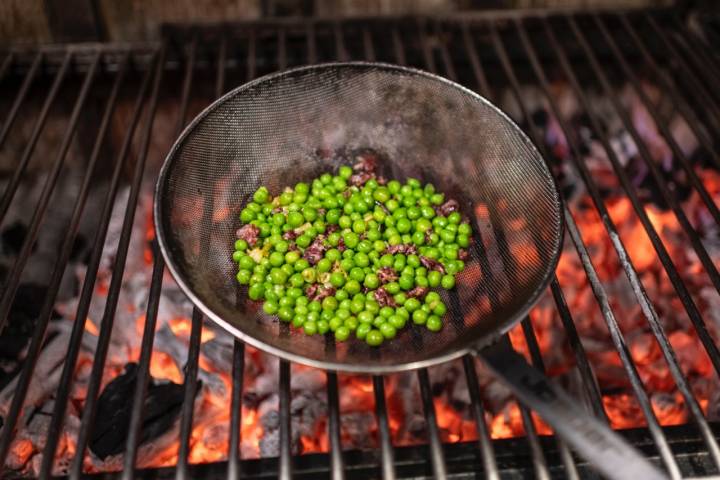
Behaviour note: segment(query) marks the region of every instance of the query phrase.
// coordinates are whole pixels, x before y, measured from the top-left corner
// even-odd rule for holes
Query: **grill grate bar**
[[[108,101],[86,170],[86,174],[76,200],[72,216],[68,226],[66,236],[60,249],[60,254],[54,266],[44,304],[39,317],[40,321],[35,328],[39,330],[46,331],[64,272],[72,251],[92,180],[92,175],[95,169],[115,106],[120,87],[124,79],[128,63],[129,56],[127,54],[123,59],[110,94]],[[63,371],[59,390],[52,419],[48,429],[40,473],[40,477],[50,474],[58,439],[61,432],[63,416],[66,408],[69,391],[68,389],[71,384],[72,371]],[[33,355],[34,359],[28,362],[30,373],[35,367],[37,356]],[[95,66],[99,65],[100,55],[98,57]],[[25,394],[17,396],[21,399]],[[22,387],[26,390],[27,386]]]
[[[582,385],[585,394],[589,400],[590,407],[594,415],[606,424],[610,424],[606,412],[603,406],[602,399],[598,385],[573,320],[557,278],[558,277],[554,275],[550,285],[554,301],[558,309],[559,315],[567,334],[567,340],[575,356],[582,381]]]
[[[535,335],[529,315],[522,321],[521,325],[533,366],[545,374],[546,370],[541,354],[536,335]],[[567,477],[573,479],[578,479],[578,474],[576,464],[568,447],[561,439],[557,438],[556,440],[558,447],[566,472]]]
[[[190,443],[192,428],[195,400],[198,384],[199,356],[201,333],[203,316],[199,309],[193,308],[191,332],[189,346],[188,359],[185,370],[184,392],[180,424],[180,446],[178,454],[178,460],[175,475],[175,480],[185,480],[190,478],[188,468],[188,457],[190,450]]]
[[[649,322],[679,388],[689,404],[695,418],[702,430],[708,433],[704,436],[711,452],[716,451],[717,445],[711,434],[700,409],[678,364],[671,347],[654,310],[651,306],[646,316]],[[523,25],[518,21],[517,25],[519,34],[539,81],[544,94],[549,100],[551,108],[566,136],[573,152],[573,162],[580,171],[584,181],[588,184],[592,184],[592,189],[597,190],[585,166],[574,159],[580,157],[577,146],[560,114],[559,110],[549,91],[548,83],[543,70],[538,61],[536,51],[530,43]],[[594,128],[600,137],[614,166],[618,163],[608,141],[590,110],[586,97],[579,87],[573,72],[569,71],[568,77],[583,106],[587,111]],[[623,187],[634,205],[638,205],[636,210],[640,216],[646,215],[629,185],[622,168],[618,167],[615,170],[621,180]],[[645,292],[642,290],[642,296],[638,297],[641,303],[648,302]],[[646,223],[652,228],[652,224],[648,220]]]
[[[662,459],[672,478],[680,478],[680,470],[669,446],[665,435],[652,409],[648,396],[643,387],[639,374],[615,319],[606,293],[602,285],[571,214],[566,209],[566,222],[568,231],[581,259],[595,296],[600,306],[602,314],[608,326],[611,336],[630,381],[637,400],[648,423],[648,428]]]
[[[720,101],[720,94],[717,93],[715,87],[717,78],[720,77],[720,72],[716,67],[716,61],[705,51],[709,48],[697,42],[695,37],[690,30],[690,34],[685,36],[671,35],[675,40],[677,44],[681,45],[684,50],[689,53],[689,56],[695,64],[700,77],[704,79],[706,85],[714,96],[716,100]],[[683,27],[675,15],[670,22],[675,24],[675,28],[682,31]]]
[[[685,99],[681,97],[677,89],[669,80],[666,74],[652,57],[644,41],[636,31],[636,29],[628,19],[626,15],[618,15],[621,24],[630,37],[631,43],[640,53],[646,65],[650,67],[655,79],[657,79],[663,89],[672,99],[674,105],[682,115],[695,136],[710,154],[712,160],[716,167],[720,168],[720,157],[715,148],[713,140],[706,129],[701,128],[702,122]]]
[[[199,309],[194,306],[192,316],[192,322],[187,363],[185,369],[183,401],[180,419],[180,443],[175,478],[181,480],[188,478],[188,457],[190,449],[190,439],[192,428],[195,398],[197,391],[197,383],[200,343],[203,316]],[[198,41],[196,34],[191,43],[187,56],[186,67],[181,96],[180,110],[175,137],[181,133],[185,123],[195,67]],[[212,208],[207,205],[202,215],[209,215]],[[207,244],[200,247],[207,248]]]
[[[649,400],[640,380],[639,375],[630,355],[607,299],[607,295],[599,281],[571,214],[566,211],[566,219],[579,255],[582,261],[595,295],[599,303],[613,340],[648,423],[649,427],[665,463],[672,475],[679,473],[678,467],[667,445],[667,441],[651,408]],[[612,240],[614,246],[623,263],[623,267],[635,291],[636,296],[642,305],[646,317],[651,324],[656,315],[641,284],[637,278],[637,272],[627,259],[627,253],[624,246],[620,240],[616,229],[599,196],[597,188],[584,164],[576,160],[580,156],[576,145],[569,133],[549,92],[542,70],[538,69],[536,74],[555,114],[573,150],[572,159],[587,186],[594,203]],[[561,63],[566,64],[565,56],[548,23],[544,22],[546,33]],[[532,46],[525,42],[528,55],[535,59],[532,66],[536,66],[536,55]]]
[[[646,20],[661,43],[664,50],[670,53],[674,61],[679,67],[679,73],[691,86],[686,90],[699,96],[700,105],[702,105],[704,110],[711,110],[713,114],[712,119],[717,122],[720,122],[720,107],[703,83],[698,80],[697,76],[692,74],[692,68],[687,59],[688,55],[694,55],[691,51],[686,55],[682,54],[675,45],[671,42],[660,28],[654,18],[649,15],[645,15]],[[715,123],[716,129],[720,129],[720,123]]]
[[[375,61],[376,56],[375,53],[372,37],[370,30],[365,26],[362,30],[362,34],[364,54],[365,60],[371,62]]]
[[[500,477],[490,434],[485,418],[485,412],[480,394],[480,389],[474,362],[474,357],[467,355],[462,359],[470,398],[477,430],[478,438],[478,443],[484,469],[485,477],[489,480],[499,480]]]
[[[70,468],[70,474],[74,477],[81,477],[84,455],[93,426],[96,406],[116,310],[129,247],[129,243],[147,157],[158,100],[163,68],[164,50],[161,50],[160,57],[157,64],[157,71],[155,75],[145,128],[142,137],[140,151],[131,184],[130,192],[126,207],[124,219],[115,259],[112,269],[113,273],[101,322],[98,342],[92,367],[90,381],[88,385],[85,404],[76,446],[76,453]]]
[[[342,447],[340,435],[339,389],[337,374],[334,372],[327,372],[327,394],[328,412],[328,435],[330,442],[330,447],[331,475],[333,480],[344,480],[345,476],[344,471],[344,464],[342,454]]]
[[[524,406],[519,405],[527,435],[533,455],[533,460],[538,478],[550,478],[546,460],[538,439],[530,413]],[[474,46],[470,40],[467,24],[463,23],[463,34],[465,47],[470,57],[476,79],[481,86],[487,87],[485,76]],[[522,323],[527,343],[533,358],[533,362],[538,368],[545,370],[536,338],[532,329],[529,317],[525,317]],[[569,478],[577,478],[577,470],[570,451],[562,441],[558,441],[558,446]],[[447,48],[445,43],[441,43],[441,54],[445,67],[446,72],[450,79],[455,79],[455,75]],[[493,43],[498,52],[505,54],[505,50],[496,33],[493,29],[492,35]],[[557,309],[561,310],[559,304]],[[581,354],[584,356],[584,349]],[[485,90],[481,94],[489,91]]]
[[[673,284],[708,354],[716,370],[720,373],[720,352],[709,333],[703,319],[686,286],[674,267],[666,270],[671,281],[676,274],[676,280]],[[624,125],[633,138],[639,150],[644,162],[654,172],[656,167],[646,146],[633,126],[631,121],[626,112],[619,103],[606,77],[593,53],[582,36],[577,36],[578,40],[591,63],[594,72],[614,106]],[[654,229],[649,229],[653,226],[645,214],[641,207],[636,210],[640,215],[640,220],[647,224],[646,231],[652,240]],[[661,188],[665,187],[659,174],[656,179]],[[633,278],[629,278],[632,284],[634,280],[638,282],[636,273],[632,268]],[[575,27],[573,32],[577,35],[581,32],[573,22],[570,27]],[[616,172],[622,181],[624,175],[619,168]],[[663,261],[664,267],[673,264],[668,256],[666,265]],[[656,239],[658,246],[663,245],[658,236]],[[566,62],[562,62],[571,70],[573,69]],[[685,214],[677,216],[679,220]],[[630,268],[625,271],[631,273]],[[672,195],[667,197],[672,200]],[[628,195],[632,198],[628,189]],[[681,210],[678,206],[678,214]],[[645,299],[646,294],[642,292]],[[593,115],[589,110],[588,114]]]
[[[137,456],[144,410],[144,400],[147,393],[148,382],[150,377],[149,368],[152,353],[164,271],[164,259],[155,251],[152,277],[148,297],[148,302],[143,330],[140,355],[138,363],[137,377],[131,405],[131,414],[123,463],[122,480],[130,480],[134,479],[134,470]]]
[[[423,405],[423,410],[425,414],[429,441],[430,454],[434,478],[443,479],[447,477],[447,468],[445,462],[437,421],[435,409],[433,402],[428,372],[426,368],[417,371],[420,388],[420,392]]]
[[[556,276],[554,276],[551,287],[558,311],[568,336],[568,340],[577,360],[584,386],[594,412],[599,418],[603,418],[607,423],[607,416],[602,403],[601,397],[594,374],[591,368],[585,351],[570,313],[566,304]],[[479,94],[491,99],[490,89],[475,46],[471,39],[468,23],[463,21],[462,28],[463,42],[472,67],[474,77],[479,87]]]
[[[718,224],[720,224],[720,211],[701,182],[697,175],[666,125],[662,120],[658,111],[642,89],[636,76],[620,51],[616,43],[609,34],[604,24],[598,17],[594,16],[595,23],[598,27],[617,61],[655,123],[673,153],[673,158],[678,160],[682,167],[686,172],[693,186],[700,196],[711,214]],[[584,50],[589,47],[583,34],[581,42]],[[575,32],[580,32],[574,19],[570,18]],[[717,271],[713,266],[712,270],[717,277]]]
[[[50,90],[43,105],[40,115],[36,122],[29,140],[18,165],[13,172],[13,176],[0,201],[0,224],[4,219],[6,214],[22,178],[45,124],[49,111],[52,106],[69,69],[72,57],[72,55],[69,51],[65,56],[62,64],[54,80]],[[4,329],[7,312],[4,308],[5,314],[0,315],[0,333]],[[10,296],[6,291],[2,298]]]
[[[4,427],[0,441],[0,464],[4,463],[11,440],[11,433],[15,428],[35,368],[59,287],[66,264],[69,258],[84,206],[93,172],[99,153],[99,149],[105,136],[110,117],[114,108],[121,79],[119,76],[109,100],[84,179],[73,209],[72,217],[57,260],[54,265],[46,297],[39,315],[32,341],[29,347],[26,360],[15,391],[9,413],[5,418]],[[73,131],[80,110],[91,87],[99,61],[99,54],[88,73],[74,110],[74,118],[75,122],[71,121],[68,129]],[[49,436],[53,436],[54,430],[51,424],[49,431]],[[63,146],[60,155],[64,159]]]
[[[572,68],[562,50],[556,49],[561,66],[573,89],[588,115],[594,130],[598,135],[601,141],[614,170],[618,177],[649,237],[668,275],[691,319],[697,317],[701,323],[700,315],[689,294],[657,232],[647,216],[613,150],[608,139],[592,111],[589,101],[580,86]],[[663,192],[664,197],[673,208],[681,224],[685,227],[692,240],[694,231],[690,225],[682,209],[677,203],[672,195],[668,192],[660,174],[651,160],[643,156],[643,158],[653,174],[659,189]],[[578,149],[574,141],[568,135],[569,131],[559,113],[557,107],[550,97],[547,83],[542,68],[536,68],[541,84],[550,100],[551,107],[555,110],[555,115],[575,152],[573,159],[578,156]],[[528,54],[533,64],[539,67],[537,56],[529,42],[525,42]],[[593,185],[594,185],[584,165],[574,162]],[[696,234],[695,239],[700,245],[698,256],[703,259],[703,250],[708,255]],[[710,339],[710,345],[714,344]]]
[[[60,148],[43,186],[42,192],[32,215],[28,230],[19,253],[3,286],[3,294],[0,303],[0,332],[2,332],[7,322],[10,309],[24,268],[32,253],[33,246],[38,234],[40,226],[65,161],[66,155],[75,132],[80,115],[90,90],[92,86],[100,59],[100,52],[97,52],[87,73],[71,115],[68,126],[64,133]],[[4,218],[19,185],[21,177],[27,165],[27,161],[14,172],[13,180],[5,193],[3,206],[0,215],[0,223]],[[67,54],[64,65],[67,69],[71,56]],[[52,97],[58,90],[53,90],[48,98]],[[59,86],[61,82],[57,82],[52,87]],[[37,137],[31,142],[34,146]],[[30,156],[25,157],[29,160]]]
[[[390,432],[383,377],[379,376],[373,376],[373,386],[375,405],[375,411],[377,420],[381,453],[381,462],[382,478],[385,480],[394,480],[396,477],[394,461],[394,454]]]
[[[242,423],[242,397],[244,377],[244,368],[245,362],[244,358],[245,350],[245,346],[243,342],[235,339],[233,352],[232,375],[231,412],[230,422],[231,430],[228,458],[228,469],[227,476],[228,480],[234,480],[239,478],[241,473],[240,460],[241,427]]]
[[[39,51],[36,55],[30,68],[26,74],[22,84],[17,94],[6,119],[0,131],[0,147],[3,145],[8,133],[31,86],[43,61],[43,53]],[[7,70],[3,70],[0,79],[1,80]],[[11,58],[12,54],[7,57]]]
[[[340,27],[340,23],[336,20],[333,24],[333,35],[335,40],[336,52],[336,56],[338,61],[349,61],[349,56],[345,44],[343,37],[343,33]]]
[[[72,387],[70,380],[73,373],[80,347],[86,319],[104,243],[105,235],[109,221],[120,176],[121,168],[128,151],[133,134],[139,119],[143,99],[146,94],[152,70],[148,70],[139,94],[134,114],[131,120],[116,166],[106,198],[101,216],[101,223],[98,227],[81,294],[69,342],[66,358],[61,376],[61,383],[57,392],[56,407],[53,415],[52,424],[58,421],[58,429],[64,419],[65,407],[60,408],[62,403],[67,404],[69,392]],[[20,380],[13,402],[18,402],[18,408],[22,405],[30,379],[24,381]],[[29,363],[35,363],[40,352],[36,352],[31,348],[25,361]],[[17,419],[17,414],[5,418],[5,425],[14,425]],[[47,442],[50,446],[58,440],[51,434],[55,431],[51,427]],[[45,447],[48,452],[51,447]],[[6,430],[11,432],[13,427]]]
[[[1,84],[6,75],[14,61],[15,53],[13,52],[9,52],[3,61],[2,65],[0,65],[0,82]]]
[[[291,415],[290,411],[291,395],[291,376],[290,365],[287,361],[280,359],[279,362],[279,446],[280,450],[279,455],[279,472],[278,477],[282,480],[290,480],[292,476],[291,441]]]

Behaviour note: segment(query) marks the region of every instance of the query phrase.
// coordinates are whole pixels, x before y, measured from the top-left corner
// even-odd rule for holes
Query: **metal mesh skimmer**
[[[156,188],[155,213],[158,239],[168,266],[180,285],[207,316],[248,343],[288,359],[315,366],[346,371],[381,373],[424,366],[458,357],[474,346],[488,343],[506,331],[527,312],[542,291],[555,267],[563,235],[560,197],[547,166],[533,144],[510,119],[484,98],[448,80],[417,70],[376,63],[338,63],[299,68],[264,77],[233,90],[203,111],[183,132],[166,159]],[[231,258],[240,211],[258,187],[265,184],[275,196],[285,187],[313,178],[350,160],[321,153],[347,151],[371,147],[388,160],[381,165],[381,173],[388,179],[420,178],[461,203],[461,212],[472,219],[474,244],[463,272],[457,276],[457,289],[443,299],[450,308],[445,328],[438,334],[410,326],[379,349],[356,340],[336,344],[334,339],[301,334],[262,312],[235,280],[236,266]]]

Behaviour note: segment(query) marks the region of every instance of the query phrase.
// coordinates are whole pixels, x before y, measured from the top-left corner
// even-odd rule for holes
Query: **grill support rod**
[[[70,468],[70,478],[80,478],[82,471],[84,454],[92,431],[99,392],[119,295],[129,247],[129,243],[143,176],[157,106],[163,67],[164,51],[162,50],[157,65],[157,70],[153,84],[147,119],[141,142],[140,152],[133,176],[115,261],[113,267],[113,273],[108,292],[105,308],[100,327],[100,332],[89,384],[77,442],[76,453]]]
[[[17,94],[7,117],[2,125],[2,129],[0,131],[0,148],[3,145],[8,133],[31,86],[43,61],[44,56],[42,52],[38,52],[35,57],[29,70],[26,74],[22,84]],[[6,70],[3,70],[3,76],[4,74]],[[7,57],[10,58],[11,54]]]
[[[384,381],[383,377],[379,376],[373,376],[373,386],[375,405],[375,410],[378,426],[381,455],[381,464],[382,478],[385,480],[392,480],[396,479],[394,461],[394,453],[390,433],[388,415],[385,396]]]
[[[70,256],[81,218],[85,205],[93,174],[117,98],[119,87],[124,76],[126,61],[113,85],[88,165],[83,182],[75,202],[70,222],[60,250],[60,254],[54,264],[46,296],[35,326],[35,333],[32,340],[23,366],[23,370],[19,378],[9,413],[5,419],[0,446],[0,465],[4,464],[7,452],[5,436],[10,440],[30,384],[54,305],[55,300],[66,265]],[[46,441],[46,449],[52,438],[57,436],[59,427],[51,422]],[[88,91],[91,83],[100,60],[99,56],[87,76],[86,84]],[[54,452],[53,447],[53,454],[43,456],[42,472],[48,462],[47,468],[48,473],[51,466]],[[68,384],[70,379],[65,379]]]

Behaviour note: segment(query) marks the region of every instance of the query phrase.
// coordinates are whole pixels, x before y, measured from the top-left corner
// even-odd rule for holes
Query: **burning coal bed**
[[[660,351],[626,279],[609,238],[581,182],[570,166],[568,144],[539,91],[528,89],[522,92],[541,128],[565,196],[591,254],[661,424],[668,425],[687,422],[687,412]],[[140,199],[104,374],[96,421],[84,462],[86,472],[120,470],[134,388],[152,267],[151,180]],[[621,189],[602,148],[566,85],[556,85],[560,103],[584,150],[584,159],[602,190],[606,204],[664,326],[694,392],[710,419],[717,419],[720,408],[720,390],[709,361],[641,225]],[[190,332],[191,306],[167,273],[164,280],[150,370],[152,378],[147,394],[138,467],[156,467],[176,464],[183,382]],[[92,234],[81,230],[77,251],[68,267],[47,338],[34,375],[6,467],[17,477],[36,475],[66,352]],[[614,428],[631,428],[645,424],[576,252],[568,240],[556,274],[599,383],[605,407]],[[720,339],[720,300],[673,215],[660,201],[634,144],[605,98],[592,99],[611,136],[614,148],[639,191],[649,215],[702,312],[712,335]],[[233,337],[206,322],[202,332],[198,391],[196,395],[190,455],[190,463],[222,461],[228,454]],[[125,189],[117,197],[73,382],[73,386],[53,473],[64,474],[75,453],[75,445],[117,245],[128,193]],[[278,359],[247,347],[242,416],[242,456],[247,459],[278,455]],[[41,237],[18,294],[11,315],[9,326],[0,338],[0,416],[6,416],[30,335],[44,294],[42,266],[47,264],[53,238]],[[715,263],[720,266],[720,232],[696,194],[691,191],[645,108],[627,89],[620,94],[651,153],[675,189]],[[325,373],[319,370],[292,365],[292,449],[295,454],[328,450]],[[441,434],[444,442],[472,441],[477,437],[462,366],[458,360],[429,370]],[[530,315],[548,371],[566,388],[581,397],[580,375],[552,298],[547,293]],[[340,375],[341,436],[344,449],[378,448],[371,378]],[[392,438],[395,445],[426,443],[426,427],[415,374],[407,373],[385,378]],[[504,438],[524,435],[520,411],[508,390],[477,365],[492,438]],[[683,119],[668,109],[669,126],[716,202],[720,204],[720,173],[709,167]],[[10,213],[2,234],[0,261],[10,266],[25,232],[21,207]],[[528,351],[520,327],[510,333],[516,349]],[[35,199],[38,189],[25,184],[17,198]],[[513,115],[518,109],[508,92],[502,105]],[[651,86],[646,89],[662,110],[667,106]],[[536,418],[536,426],[541,435],[552,432]],[[71,182],[59,186],[71,192],[78,187]],[[91,197],[88,209],[102,202]]]

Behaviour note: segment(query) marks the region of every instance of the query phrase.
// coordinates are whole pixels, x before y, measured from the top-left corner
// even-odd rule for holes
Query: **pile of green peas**
[[[272,198],[266,187],[260,187],[239,215],[242,223],[256,226],[257,239],[253,246],[243,239],[235,241],[233,259],[238,265],[237,282],[248,286],[249,299],[263,301],[263,311],[299,328],[307,335],[333,333],[336,340],[345,341],[353,334],[373,347],[393,338],[410,322],[434,332],[441,330],[447,308],[436,288],[451,289],[455,287],[455,276],[464,269],[463,253],[470,243],[472,229],[457,210],[441,216],[435,210],[445,202],[444,194],[436,191],[432,184],[422,185],[418,179],[410,178],[403,184],[393,179],[382,186],[375,177],[353,186],[353,168],[341,165],[336,175],[326,173],[309,183],[301,182]],[[392,281],[383,282],[381,271],[388,272],[387,266],[393,270]],[[321,258],[310,256],[310,250],[318,248],[319,241]],[[326,292],[321,298],[309,293]],[[378,289],[386,293],[379,301]],[[407,253],[388,253],[399,249]],[[422,296],[412,295],[420,290]]]

